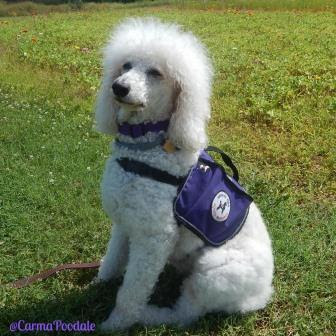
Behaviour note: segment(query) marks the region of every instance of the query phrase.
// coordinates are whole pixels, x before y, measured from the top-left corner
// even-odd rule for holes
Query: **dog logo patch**
[[[212,215],[213,219],[219,222],[225,221],[228,217],[230,212],[230,199],[228,195],[228,194],[223,191],[220,191],[214,198],[212,202]]]

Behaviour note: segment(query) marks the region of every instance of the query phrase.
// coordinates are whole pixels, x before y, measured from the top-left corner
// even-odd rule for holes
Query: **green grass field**
[[[263,211],[273,242],[276,268],[274,281],[275,293],[272,301],[265,310],[244,316],[208,315],[186,331],[164,326],[157,328],[132,327],[130,335],[336,335],[336,330],[336,242],[336,146],[336,16],[330,11],[286,11],[242,10],[172,6],[111,6],[105,10],[5,18],[0,18],[0,281],[0,335],[14,335],[9,330],[10,322],[22,319],[32,322],[89,320],[98,323],[105,319],[113,306],[118,283],[89,287],[94,271],[70,271],[20,290],[5,288],[4,284],[62,263],[85,262],[101,259],[109,237],[110,224],[101,207],[99,185],[111,139],[92,131],[93,106],[101,74],[101,49],[114,25],[127,16],[155,15],[165,21],[175,21],[196,34],[209,49],[216,71],[212,100],[212,118],[209,127],[209,142],[224,149],[236,161],[242,176],[242,181]],[[178,294],[179,280],[168,269],[152,300],[160,304],[171,303]]]

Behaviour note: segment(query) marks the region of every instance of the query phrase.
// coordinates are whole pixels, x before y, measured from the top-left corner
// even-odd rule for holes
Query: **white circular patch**
[[[230,210],[230,199],[228,195],[228,194],[223,191],[220,191],[214,198],[212,202],[212,216],[215,220],[220,222],[224,221],[228,218]]]

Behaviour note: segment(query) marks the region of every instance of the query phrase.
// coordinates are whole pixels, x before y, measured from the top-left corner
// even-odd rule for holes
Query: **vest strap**
[[[209,146],[204,150],[207,152],[212,151],[220,154],[222,158],[222,159],[225,163],[225,164],[231,168],[233,175],[232,177],[238,182],[239,180],[239,175],[238,170],[232,161],[231,158],[220,149],[214,146]]]
[[[127,172],[131,172],[140,176],[152,179],[162,183],[170,184],[176,186],[180,185],[184,181],[185,177],[179,177],[172,175],[167,172],[150,166],[142,162],[126,158],[117,159],[118,164]]]

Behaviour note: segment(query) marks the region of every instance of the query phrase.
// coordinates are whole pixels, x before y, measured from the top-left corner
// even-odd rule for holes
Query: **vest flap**
[[[218,246],[223,244],[228,240],[234,237],[239,231],[245,221],[248,211],[252,199],[238,183],[227,176],[223,168],[211,159],[200,157],[200,160],[191,170],[184,184],[180,190],[174,202],[174,212],[179,223],[183,224],[194,232],[201,238],[208,243],[214,246]]]

